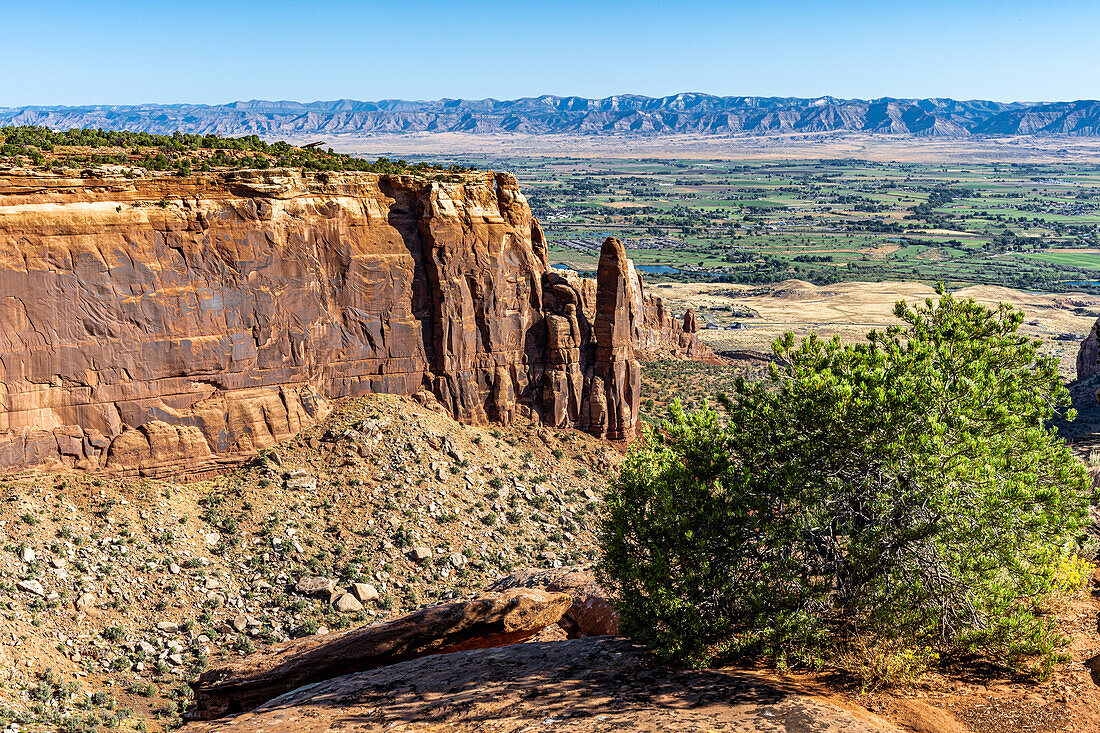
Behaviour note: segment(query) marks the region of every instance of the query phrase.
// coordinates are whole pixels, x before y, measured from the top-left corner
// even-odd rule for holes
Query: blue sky
[[[1029,101],[1100,98],[1100,4],[1093,0],[1061,0],[824,2],[761,0],[753,2],[652,2],[641,0],[431,2],[427,0],[268,2],[100,1],[19,3],[0,0],[0,106],[161,102],[219,103],[245,99],[509,98],[553,94],[601,97],[617,93],[666,94],[690,90],[725,95],[874,97],[933,96]]]

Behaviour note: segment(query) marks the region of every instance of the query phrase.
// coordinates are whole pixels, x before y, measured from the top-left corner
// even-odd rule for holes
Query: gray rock
[[[432,558],[433,554],[430,548],[423,546],[418,546],[413,548],[407,553],[409,558],[415,562],[419,563],[423,563]]]
[[[77,598],[74,605],[78,612],[87,612],[92,609],[93,609],[97,601],[97,597],[93,593],[85,592]]]
[[[301,469],[289,471],[285,476],[284,484],[287,489],[311,491],[316,489],[317,485],[316,478],[310,475],[305,471]]]
[[[46,595],[44,588],[38,580],[32,580],[20,581],[16,582],[16,588],[24,592],[42,597]]]
[[[357,600],[364,604],[370,602],[377,600],[379,598],[379,594],[377,590],[373,585],[365,583],[355,583],[350,587],[349,591]]]
[[[468,559],[461,553],[456,551],[450,554],[448,561],[453,568],[460,569],[466,565]]]
[[[183,665],[184,661],[180,654],[172,654],[168,656],[168,662],[175,666],[179,666]]]
[[[344,593],[333,604],[337,611],[344,613],[354,613],[363,610],[363,604],[350,593]]]
[[[156,628],[163,633],[173,634],[178,633],[179,627],[177,623],[171,622],[160,622],[156,624]]]
[[[30,563],[36,561],[36,553],[32,548],[26,547],[21,552],[20,557],[23,563]]]
[[[312,596],[325,597],[331,594],[334,588],[335,584],[333,580],[329,578],[318,576],[307,576],[300,579],[295,586],[295,590],[299,593]]]

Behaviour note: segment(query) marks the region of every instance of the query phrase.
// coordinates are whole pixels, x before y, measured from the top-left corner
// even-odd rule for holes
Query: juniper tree
[[[702,664],[725,652],[764,652],[780,660],[821,661],[851,640],[871,638],[895,648],[979,653],[1015,664],[1031,659],[1047,669],[1056,656],[1059,637],[1041,607],[1076,547],[1087,513],[1088,473],[1048,423],[1056,409],[1070,402],[1053,358],[1040,354],[1041,343],[1018,333],[1024,314],[1004,304],[995,309],[953,297],[940,285],[938,301],[913,308],[899,301],[895,313],[902,325],[870,333],[865,344],[785,336],[773,345],[780,362],[763,383],[738,382],[733,396],[722,399],[725,415],[709,408],[688,414],[676,403],[661,430],[648,432],[632,451],[606,494],[598,572],[619,600],[623,630],[647,642],[662,656],[682,663]]]

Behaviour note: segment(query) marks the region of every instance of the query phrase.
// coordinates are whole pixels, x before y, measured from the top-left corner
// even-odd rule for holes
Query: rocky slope
[[[1100,135],[1100,102],[1093,100],[1045,103],[998,102],[975,100],[882,98],[870,100],[832,98],[722,97],[691,92],[659,98],[623,94],[602,99],[549,96],[511,100],[362,101],[346,100],[307,103],[257,100],[220,105],[158,105],[0,108],[0,125],[43,125],[58,129],[85,127],[170,134],[176,131],[302,139],[306,137],[361,133],[449,132],[601,135],[619,133],[652,134],[684,133],[707,134],[821,132],[844,131],[947,137],[985,135],[1059,134],[1085,136]]]
[[[274,450],[209,480],[187,482],[82,473],[21,472],[0,478],[0,731],[13,718],[32,730],[57,731],[71,718],[114,718],[133,711],[124,731],[143,720],[151,731],[172,720],[191,693],[180,684],[191,681],[207,666],[216,667],[278,643],[400,617],[425,605],[478,596],[517,568],[550,568],[593,562],[598,493],[620,460],[615,446],[576,430],[549,428],[519,415],[511,426],[469,426],[456,423],[433,398],[423,405],[405,396],[370,395],[336,402],[327,418]]]
[[[605,245],[597,281],[585,281],[549,268],[541,229],[511,175],[486,173],[418,178],[347,172],[304,173],[285,169],[206,173],[183,177],[104,169],[55,175],[15,170],[0,175],[0,468],[48,464],[165,475],[185,462],[192,473],[215,468],[291,437],[329,412],[331,399],[372,393],[431,394],[455,417],[472,424],[508,423],[522,412],[554,426],[578,426],[604,438],[633,437],[640,389],[634,346],[695,356],[706,351],[668,316],[659,300],[643,296],[640,280],[615,239]]]

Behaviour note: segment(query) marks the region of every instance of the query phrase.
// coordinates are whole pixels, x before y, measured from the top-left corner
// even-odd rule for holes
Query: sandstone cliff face
[[[711,350],[700,341],[697,335],[699,329],[697,319],[693,310],[689,309],[684,315],[682,327],[665,307],[661,298],[651,294],[642,294],[643,317],[635,343],[637,348],[643,352],[703,361],[718,361]],[[639,293],[643,292],[640,277],[637,286]]]
[[[632,261],[627,259],[626,267],[629,295],[628,317],[631,336],[636,356],[640,358],[668,357],[706,361],[719,361],[712,351],[700,341],[695,331],[687,331],[665,307],[662,297],[646,292],[643,282]],[[571,272],[555,273],[555,278],[568,282],[569,286],[581,298],[581,308],[590,322],[595,319],[597,300],[597,280],[582,278]],[[684,315],[684,325],[695,323],[693,311]]]
[[[1098,341],[1098,327],[1100,327],[1100,319],[1093,326],[1089,334],[1081,343],[1076,361],[1077,379],[1083,380],[1100,370],[1100,341]]]
[[[606,246],[598,283],[560,274],[549,268],[542,232],[510,174],[470,174],[445,182],[359,173],[311,173],[271,170],[136,178],[0,174],[0,468],[46,463],[164,473],[186,462],[194,470],[209,469],[283,440],[327,414],[329,399],[378,392],[408,394],[427,389],[458,419],[475,423],[512,420],[518,410],[532,410],[554,425],[575,425],[617,440],[633,437],[639,383],[633,347],[688,340],[659,306],[643,296],[637,275],[617,244]]]

